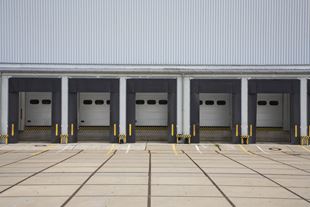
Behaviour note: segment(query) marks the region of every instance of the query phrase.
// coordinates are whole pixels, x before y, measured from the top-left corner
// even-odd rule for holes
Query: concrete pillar
[[[119,135],[122,136],[126,136],[126,98],[127,90],[126,83],[127,85],[126,77],[121,77],[119,83],[120,84],[119,89],[120,90],[119,93],[119,108]]]
[[[190,135],[190,116],[191,112],[190,107],[190,96],[191,98],[190,91],[191,93],[190,86],[190,78],[188,77],[184,77],[183,80],[183,134],[186,135]]]
[[[2,121],[2,117],[1,119],[2,115],[2,105],[1,107],[2,103],[1,104],[2,96],[1,98],[2,94],[2,76],[0,73],[0,88],[1,86],[0,91],[0,136],[2,134],[1,130],[2,126],[1,128],[2,124],[1,126]]]
[[[241,135],[244,136],[248,136],[248,79],[246,78],[242,78],[241,81]]]
[[[183,132],[183,78],[181,77],[177,77],[177,134],[182,134]]]
[[[69,90],[68,89],[68,77],[64,76],[61,80],[61,143],[67,143],[68,141],[68,103]],[[66,140],[63,140],[64,139]]]
[[[303,137],[307,136],[307,95],[308,97],[307,90],[307,78],[301,78],[300,81],[300,136]]]
[[[8,110],[9,90],[9,77],[7,76],[2,76],[1,81],[1,135],[4,136],[8,135]]]

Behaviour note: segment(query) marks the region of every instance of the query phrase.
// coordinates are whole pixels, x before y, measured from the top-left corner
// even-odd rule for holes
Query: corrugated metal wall
[[[310,64],[310,0],[304,0],[90,0],[0,0],[0,63],[46,63],[79,64],[187,64],[193,65],[218,64]]]

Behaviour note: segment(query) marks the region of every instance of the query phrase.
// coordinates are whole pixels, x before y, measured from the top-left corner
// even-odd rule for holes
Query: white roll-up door
[[[136,93],[136,126],[167,126],[168,118],[168,97],[167,93]]]
[[[257,94],[257,127],[283,127],[283,94]]]
[[[230,127],[231,125],[232,117],[231,94],[221,93],[201,93],[199,94],[200,102],[200,126],[222,127]]]
[[[80,93],[79,102],[79,125],[82,126],[109,126],[110,124],[110,93]]]
[[[52,106],[52,93],[50,92],[26,92],[26,121],[25,125],[28,126],[51,126]]]

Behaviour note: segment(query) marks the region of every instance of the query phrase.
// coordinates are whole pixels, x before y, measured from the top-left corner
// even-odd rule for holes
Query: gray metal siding
[[[256,65],[273,64],[310,64],[310,0],[144,0],[54,0],[50,1],[34,0],[0,0],[0,63],[40,63],[63,64],[138,64],[209,65],[215,64],[241,65],[252,64]]]

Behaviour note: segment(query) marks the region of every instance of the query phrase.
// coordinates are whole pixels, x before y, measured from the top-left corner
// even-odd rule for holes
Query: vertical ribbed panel
[[[49,1],[35,0],[0,0],[0,62],[15,63],[48,63],[79,64],[186,64],[194,65],[217,64],[239,65],[250,64],[310,64],[310,5],[309,0],[90,0],[53,0]]]

